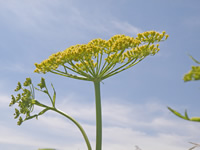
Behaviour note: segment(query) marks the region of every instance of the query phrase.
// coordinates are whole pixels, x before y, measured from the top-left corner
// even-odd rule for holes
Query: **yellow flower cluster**
[[[135,38],[143,42],[151,42],[149,43],[160,42],[165,36],[165,41],[169,36],[169,34],[168,36],[164,30],[161,35],[160,33],[159,33],[155,31],[146,31],[148,32],[140,33],[139,33],[137,38]]]
[[[184,78],[182,79],[186,82],[187,81],[196,80],[200,80],[200,66],[192,66],[192,69],[188,72],[190,73],[185,74]]]
[[[36,67],[35,72],[40,73],[44,73],[48,72],[57,71],[59,66],[63,66],[64,68],[80,74],[82,75],[86,73],[90,72],[90,76],[98,75],[102,71],[108,66],[107,69],[114,67],[117,63],[121,64],[123,63],[127,64],[137,59],[142,59],[147,56],[156,54],[159,50],[159,45],[155,43],[166,40],[168,36],[165,32],[159,33],[155,31],[147,31],[149,32],[139,33],[136,38],[123,35],[116,35],[112,37],[108,40],[99,39],[95,39],[91,41],[87,44],[77,45],[72,46],[63,51],[51,55],[48,59],[43,61],[39,64],[35,64]]]

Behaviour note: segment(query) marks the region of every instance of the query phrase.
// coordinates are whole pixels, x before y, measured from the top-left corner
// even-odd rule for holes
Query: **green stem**
[[[45,84],[45,88],[47,92],[45,92],[48,96],[51,102],[53,107],[55,107],[55,103],[54,105],[53,100],[49,93],[47,88]]]
[[[83,80],[88,81],[92,81],[90,80],[92,79],[88,78],[83,77],[70,74],[66,74],[63,72],[64,73],[59,73],[62,72],[58,70],[52,71],[53,70],[49,71],[49,72],[59,75],[66,77],[72,78],[75,79]],[[56,73],[56,71],[57,71],[57,72]]]
[[[97,81],[94,81],[95,94],[96,110],[96,150],[101,150],[102,144],[102,118],[101,107],[101,103],[100,88],[100,80],[95,80]]]
[[[70,120],[78,127],[82,134],[87,145],[88,150],[92,150],[89,140],[84,130],[80,124],[75,120],[74,119],[63,112],[57,109],[51,107],[47,107],[50,109],[64,116]]]
[[[98,75],[101,67],[103,55],[103,50],[101,50],[100,62],[97,62],[97,64],[96,75]],[[99,58],[99,53],[98,56]],[[98,59],[98,61],[99,61],[99,60]],[[103,68],[103,67],[102,66],[102,68]]]
[[[144,59],[143,57],[142,59],[141,59],[136,62],[135,61],[130,64],[129,65],[122,69],[120,68],[122,67],[120,67],[106,75],[102,77],[102,81],[103,80],[114,75],[123,71],[135,65]],[[124,65],[122,66],[124,67]],[[119,70],[120,69],[122,70]],[[120,71],[117,71],[118,70]]]
[[[73,69],[68,67],[69,66],[64,65],[63,66],[65,69],[65,74],[69,74],[67,73],[66,72],[66,68],[70,70],[75,73],[76,73],[85,77],[90,77],[90,76],[79,69],[79,71],[77,71]],[[76,67],[75,64],[74,67]],[[71,66],[73,66],[72,64]]]

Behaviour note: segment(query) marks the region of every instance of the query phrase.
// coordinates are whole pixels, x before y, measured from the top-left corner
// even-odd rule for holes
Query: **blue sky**
[[[9,108],[10,96],[13,93],[18,81],[23,82],[26,77],[31,77],[36,85],[43,76],[49,83],[53,83],[57,93],[57,107],[71,115],[81,123],[85,129],[91,141],[94,150],[95,144],[95,124],[94,91],[92,83],[70,79],[48,73],[44,75],[33,73],[35,62],[39,63],[53,53],[63,50],[72,45],[86,43],[95,38],[107,39],[116,34],[125,34],[130,36],[134,36],[138,33],[150,30],[155,30],[161,32],[165,30],[170,36],[168,40],[160,44],[160,51],[157,55],[148,57],[137,65],[111,78],[105,80],[101,86],[103,114],[103,150],[134,150],[136,145],[143,150],[153,150],[157,149],[168,150],[178,150],[189,149],[192,145],[187,142],[195,142],[200,143],[200,128],[199,123],[185,121],[176,117],[169,112],[166,107],[170,106],[183,113],[186,108],[191,116],[200,116],[199,105],[200,87],[198,82],[183,83],[182,76],[189,71],[191,66],[196,64],[187,56],[190,54],[200,61],[200,53],[199,49],[200,37],[200,1],[196,0],[189,1],[183,0],[170,0],[166,1],[160,0],[142,0],[138,1],[134,0],[103,0],[99,1],[85,0],[28,0],[0,0],[0,70],[0,149],[11,150],[35,150],[39,148],[50,147],[60,150],[68,149],[79,150],[87,150],[84,142],[77,128],[67,120],[54,113],[49,112],[35,120],[35,119],[25,122],[20,126],[15,123],[18,121],[13,119],[14,108]],[[48,102],[48,98],[39,95],[38,99],[44,103]]]

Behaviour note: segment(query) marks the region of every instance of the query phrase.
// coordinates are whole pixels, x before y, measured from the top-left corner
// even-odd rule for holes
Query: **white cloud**
[[[164,105],[154,102],[143,104],[133,104],[129,105],[117,102],[107,99],[103,99],[102,107],[103,109],[103,150],[120,150],[124,149],[129,150],[133,150],[137,144],[142,150],[152,150],[156,149],[169,150],[177,150],[188,149],[193,146],[187,142],[199,142],[200,127],[195,123],[182,120],[171,114]],[[16,128],[5,126],[6,122],[3,123],[0,127],[0,142],[8,145],[17,144],[27,146],[31,148],[35,146],[40,147],[51,147],[63,150],[67,148],[79,149],[84,150],[86,147],[82,135],[76,126],[69,120],[53,112],[48,112],[44,115],[39,117],[38,122],[34,119],[23,123],[20,129],[16,126]],[[78,97],[67,97],[56,106],[76,119],[82,125],[91,141],[93,149],[95,146],[95,113],[94,104],[79,103]],[[10,138],[11,132],[13,136]]]
[[[13,19],[18,19],[18,22],[15,23],[23,25],[22,27],[30,26],[33,27],[37,24],[38,26],[42,18],[45,19],[51,19],[52,15],[51,11],[50,11],[49,7],[58,5],[58,2],[56,1],[34,1],[28,2],[24,0],[14,1],[16,0],[7,0],[9,1],[5,1],[1,2],[1,5],[2,11],[5,11],[9,14],[1,14],[1,16],[4,16],[10,19],[9,17],[16,17]]]
[[[25,124],[21,126],[16,126],[16,128],[6,127],[8,126],[2,126],[6,124],[5,123],[1,123],[0,128],[0,143],[4,144],[5,145],[10,145],[9,149],[13,149],[15,146],[15,150],[18,150],[18,146],[23,147],[27,147],[31,150],[35,150],[37,148],[46,148],[44,147],[54,148],[62,150],[69,148],[75,149],[78,147],[86,147],[84,142],[83,141],[80,133],[77,134],[78,130],[68,123],[63,123],[63,119],[61,122],[59,119],[51,117],[40,117],[40,122],[35,120],[33,121],[36,123],[32,123],[32,125],[29,124],[27,129]],[[79,136],[81,140],[73,142],[72,140],[66,140],[71,138],[70,137],[79,139]],[[58,138],[62,138],[64,133],[68,136],[64,137],[68,139],[55,139]],[[57,125],[51,125],[56,123],[56,122],[53,121],[58,121],[57,123],[61,123],[61,126]],[[57,132],[62,135],[62,136],[56,136],[55,132]],[[46,134],[46,138],[44,138],[44,131],[46,131],[45,134]],[[63,128],[59,132],[59,127]],[[50,120],[48,121],[50,122],[46,122],[46,119]],[[55,136],[52,136],[54,135],[50,133],[53,132]],[[51,130],[46,130],[46,128],[48,128]],[[49,134],[52,137],[48,137]],[[62,143],[58,142],[62,140]],[[34,131],[37,127],[38,129]],[[75,130],[77,132],[72,132]],[[32,132],[31,130],[32,128],[33,130]],[[48,119],[53,119],[51,120]]]
[[[21,0],[19,1],[9,0],[7,1],[2,1],[0,6],[1,10],[0,11],[0,17],[2,17],[4,21],[4,23],[7,23],[10,27],[30,34],[34,34],[37,33],[37,35],[49,36],[49,34],[56,34],[57,30],[61,26],[69,31],[69,25],[71,26],[73,24],[77,23],[76,20],[79,20],[79,14],[78,10],[74,7],[73,6],[70,0],[67,1],[67,8],[65,9],[65,13],[62,13],[58,10],[62,9],[62,4],[58,1],[46,1],[48,0],[40,1],[27,1]],[[65,23],[68,26],[68,27],[65,27]],[[59,35],[61,35],[60,32]]]
[[[136,27],[135,26],[130,24],[131,23],[126,22],[112,21],[111,20],[111,24],[113,24],[113,26],[117,29],[115,30],[120,30],[118,32],[126,33],[127,34],[131,35],[135,35],[139,33],[143,32],[140,28]]]
[[[17,63],[12,63],[14,62],[7,64],[6,66],[4,65],[1,66],[2,71],[6,71],[18,73],[32,73],[33,71],[34,70],[29,67],[26,67],[26,65]]]
[[[37,33],[46,36],[44,35],[50,36],[48,35],[54,36],[58,34],[61,36],[60,29],[62,29],[62,33],[66,33],[68,35],[72,38],[74,34],[77,39],[77,33],[79,37],[86,36],[85,32],[90,32],[98,34],[102,34],[105,36],[111,36],[115,34],[127,34],[133,36],[142,31],[141,29],[131,24],[127,21],[124,22],[113,18],[113,16],[99,16],[99,19],[93,19],[94,15],[90,14],[85,15],[85,9],[77,7],[73,1],[68,1],[62,4],[61,2],[57,1],[33,1],[29,2],[25,1],[7,1],[1,2],[2,4],[0,7],[2,12],[0,16],[5,19],[7,23],[15,28],[21,29],[29,33],[35,32],[33,34]],[[66,13],[62,13],[62,11],[58,11],[59,9],[62,10],[62,5],[66,5],[65,12]],[[13,21],[16,24],[12,24]]]
[[[32,140],[31,136],[27,136],[27,134],[25,134],[16,130],[9,128],[5,126],[0,125],[0,133],[1,131],[0,141],[1,143],[16,144],[28,145],[32,145],[32,146],[37,143],[33,142],[35,140]]]
[[[6,95],[4,95],[0,94],[0,108],[3,107],[7,106],[8,107],[11,100],[11,97],[9,97]]]
[[[169,149],[174,150],[179,150],[184,149],[185,145],[182,141],[186,137],[175,135],[177,134],[171,135],[173,134],[160,134],[152,136],[151,136],[140,131],[134,131],[133,129],[126,127],[128,128],[122,128],[116,127],[114,128],[106,128],[104,131],[104,135],[105,139],[104,139],[106,147],[105,145],[105,149],[107,150],[112,149],[119,150],[124,149],[128,150],[132,150],[135,145],[137,145],[144,150],[152,150],[156,149],[169,150]]]

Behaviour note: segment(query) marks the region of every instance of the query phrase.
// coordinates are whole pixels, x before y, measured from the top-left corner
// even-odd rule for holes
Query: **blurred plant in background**
[[[183,78],[184,82],[193,81],[195,81],[200,80],[200,66],[192,66],[190,71],[186,74],[185,74]],[[186,120],[191,121],[200,122],[200,117],[191,117],[191,119],[188,115],[187,111],[186,109],[184,114],[185,115],[183,115],[175,110],[169,107],[168,108],[172,113],[181,118]],[[195,59],[191,56],[190,57],[195,63],[200,64],[200,62]]]
[[[200,66],[192,66],[190,71],[186,74],[184,75],[183,80],[186,82],[191,81],[195,81],[200,80]],[[186,109],[184,114],[185,115],[183,115],[175,110],[169,107],[168,108],[172,113],[181,118],[189,121],[200,122],[200,117],[189,117],[187,113],[187,111]],[[195,148],[200,147],[200,144],[194,143],[192,142],[188,142],[190,143],[194,145],[194,146],[189,149],[189,150],[193,150]],[[190,57],[195,63],[200,64],[200,62],[195,59],[191,56]]]
[[[190,143],[194,145],[194,146],[189,149],[190,150],[194,150],[192,149],[196,148],[200,147],[200,144],[192,143],[194,142],[188,142]]]

